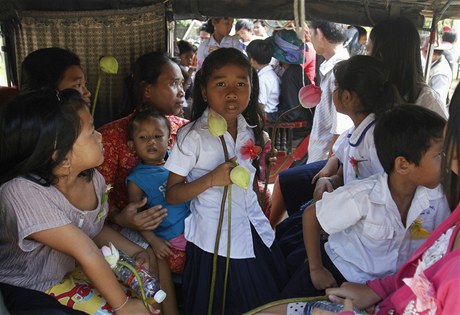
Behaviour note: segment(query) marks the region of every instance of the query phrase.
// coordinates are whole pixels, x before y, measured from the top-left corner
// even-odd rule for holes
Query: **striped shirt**
[[[334,56],[322,63],[320,67],[321,82],[320,86],[322,93],[320,102],[316,107],[314,115],[308,150],[308,159],[307,164],[314,162],[328,159],[328,151],[334,134],[340,134],[352,127],[353,123],[349,117],[336,111],[332,96],[335,89],[335,77],[332,70],[337,62],[348,59],[349,55],[347,50],[344,48],[336,52]]]

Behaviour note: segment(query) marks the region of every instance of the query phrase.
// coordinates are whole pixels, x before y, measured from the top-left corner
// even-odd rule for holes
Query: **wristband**
[[[122,309],[128,302],[130,298],[128,297],[126,297],[126,299],[119,307],[115,308],[113,308],[113,310],[115,313]]]

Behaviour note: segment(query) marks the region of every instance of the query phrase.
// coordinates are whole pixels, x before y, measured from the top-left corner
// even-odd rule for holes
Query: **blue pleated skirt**
[[[230,259],[225,310],[225,315],[241,314],[266,303],[279,299],[281,292],[288,280],[288,276],[285,266],[284,258],[276,242],[268,249],[255,230],[251,225],[255,258],[239,259]],[[213,254],[204,251],[189,241],[185,249],[187,258],[183,275],[184,313],[188,315],[207,315],[208,307],[212,273],[212,264]],[[216,284],[214,292],[213,314],[222,314],[223,298],[223,289],[226,261],[225,257],[218,256]]]

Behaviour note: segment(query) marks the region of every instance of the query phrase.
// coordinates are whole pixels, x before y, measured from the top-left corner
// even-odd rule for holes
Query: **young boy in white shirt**
[[[304,243],[308,258],[292,277],[284,292],[284,296],[315,296],[324,294],[324,289],[337,286],[346,281],[362,283],[394,273],[421,244],[434,228],[450,214],[449,206],[440,186],[441,155],[443,151],[443,129],[446,121],[437,114],[420,106],[412,105],[400,105],[383,114],[377,121],[374,133],[377,154],[385,172],[359,181],[352,182],[330,193],[324,193],[323,199],[306,208],[303,217],[303,227]],[[327,242],[320,241],[321,229],[330,235]]]
[[[252,67],[257,71],[259,80],[259,104],[261,104],[265,113],[274,113],[278,112],[278,108],[280,92],[280,79],[276,74],[270,63],[273,53],[273,46],[269,41],[257,39],[250,42],[246,50]]]

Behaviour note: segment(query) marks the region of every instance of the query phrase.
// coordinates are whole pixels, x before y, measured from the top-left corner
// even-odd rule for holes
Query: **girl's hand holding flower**
[[[235,167],[235,162],[233,161],[229,161],[221,164],[218,167],[208,174],[210,174],[210,184],[209,182],[210,187],[217,186],[225,186],[233,184],[230,178],[230,174],[231,170]]]

